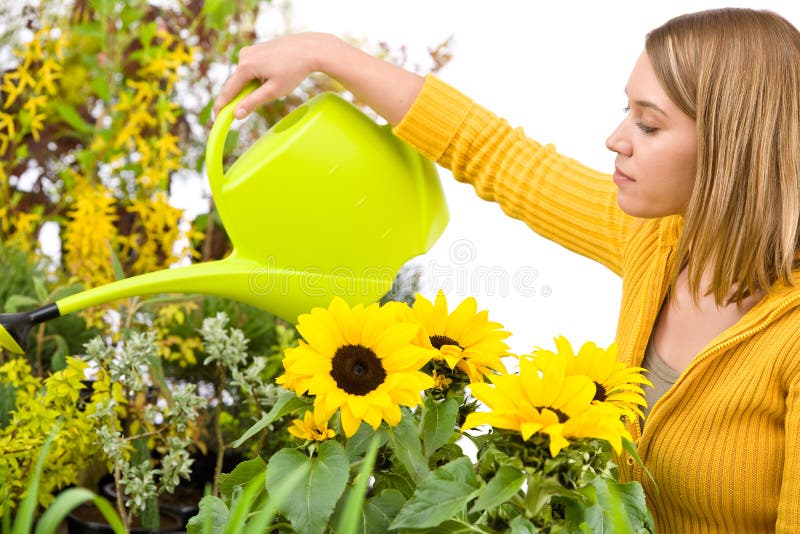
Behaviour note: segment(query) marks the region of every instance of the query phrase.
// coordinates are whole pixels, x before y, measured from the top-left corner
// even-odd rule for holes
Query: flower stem
[[[220,377],[219,384],[219,390],[216,407],[214,421],[215,438],[217,443],[217,454],[213,480],[213,487],[212,492],[214,496],[219,497],[219,483],[223,466],[225,450],[225,444],[222,432],[221,417],[223,409],[223,401],[222,394],[227,384],[225,369],[222,365],[218,364],[217,369]]]

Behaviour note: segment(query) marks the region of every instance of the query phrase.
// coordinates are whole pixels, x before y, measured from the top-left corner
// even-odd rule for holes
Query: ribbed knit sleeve
[[[552,145],[543,145],[526,137],[522,129],[512,128],[506,120],[497,117],[436,77],[429,74],[421,91],[408,113],[394,129],[395,133],[417,148],[422,154],[451,170],[457,180],[472,184],[479,196],[486,200],[497,202],[505,213],[526,223],[539,234],[560,244],[573,251],[602,263],[616,273],[621,274],[622,251],[634,220],[622,212],[616,201],[616,187],[610,178],[556,152]]]
[[[784,425],[785,439],[784,449],[785,453],[784,464],[776,528],[776,533],[800,533],[800,452],[800,399],[800,362],[798,362],[800,354],[800,348],[793,347],[794,352],[791,359],[795,363],[786,398],[786,412]]]

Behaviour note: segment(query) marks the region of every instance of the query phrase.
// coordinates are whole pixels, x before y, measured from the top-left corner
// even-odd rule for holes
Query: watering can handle
[[[246,85],[234,99],[221,109],[212,126],[206,148],[205,157],[206,168],[212,193],[215,198],[222,198],[219,194],[222,184],[224,175],[223,160],[225,142],[234,118],[234,111],[240,100],[260,86],[257,81],[252,81]]]

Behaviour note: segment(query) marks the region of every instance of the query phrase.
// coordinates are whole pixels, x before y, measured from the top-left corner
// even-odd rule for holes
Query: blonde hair
[[[646,51],[662,86],[673,101],[697,123],[698,147],[696,182],[685,214],[685,223],[671,279],[673,288],[679,271],[688,266],[689,290],[696,300],[700,294],[703,275],[710,268],[711,281],[707,294],[713,294],[717,303],[741,303],[748,295],[767,290],[778,280],[788,285],[792,285],[792,270],[798,266],[797,253],[800,246],[800,34],[788,21],[773,12],[744,9],[718,9],[689,14],[675,18],[649,33],[646,40]]]

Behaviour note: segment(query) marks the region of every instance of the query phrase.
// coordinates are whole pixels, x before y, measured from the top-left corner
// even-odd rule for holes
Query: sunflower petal
[[[312,346],[318,353],[333,355],[338,347],[344,343],[344,338],[342,337],[340,329],[332,315],[328,310],[321,308],[315,308],[308,314],[304,314],[299,321],[296,328],[308,344]]]
[[[477,300],[473,297],[468,297],[459,304],[448,317],[447,326],[445,333],[448,337],[458,340],[463,346],[463,337],[466,332],[470,322],[477,312]]]
[[[562,425],[552,425],[543,431],[548,434],[550,438],[550,452],[552,457],[555,457],[561,449],[568,446],[570,442],[561,435]]]
[[[361,423],[361,418],[355,416],[350,409],[348,404],[342,406],[340,413],[340,417],[343,430],[346,437],[349,438],[353,436],[357,431]]]

